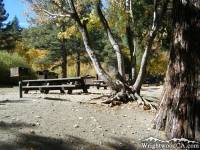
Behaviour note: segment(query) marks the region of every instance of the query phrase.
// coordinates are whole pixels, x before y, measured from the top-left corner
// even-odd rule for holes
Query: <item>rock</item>
[[[124,147],[126,146],[122,143],[120,143],[119,145],[120,147]]]
[[[151,130],[151,128],[147,128],[147,131]]]
[[[31,122],[30,126],[36,126],[36,124],[32,123]]]
[[[127,117],[127,115],[121,114],[121,116],[126,117]]]
[[[79,128],[79,126],[80,125],[76,124],[75,123],[74,128]]]
[[[35,132],[31,129],[30,131],[29,129],[29,134],[35,134]]]
[[[33,116],[36,118],[41,118],[41,116]]]

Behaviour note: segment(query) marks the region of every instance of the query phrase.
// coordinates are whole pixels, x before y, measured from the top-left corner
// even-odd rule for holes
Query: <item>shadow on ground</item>
[[[108,141],[102,145],[101,144],[97,145],[89,141],[84,140],[83,138],[71,136],[72,135],[67,135],[66,134],[64,138],[54,137],[48,137],[35,134],[23,133],[17,132],[16,128],[23,127],[31,127],[31,125],[30,124],[22,123],[10,123],[0,122],[0,131],[2,130],[6,130],[9,132],[15,131],[14,136],[15,134],[15,137],[11,139],[13,140],[5,141],[6,140],[0,142],[0,150],[79,150],[83,149],[92,150],[99,150],[106,149],[111,150],[109,149],[118,150],[125,150],[127,149],[136,150],[135,146],[130,142],[130,138],[129,140],[122,137],[123,138],[117,138],[111,137],[111,140],[115,142],[111,142]]]
[[[27,100],[23,100],[15,99],[13,100],[0,100],[0,105],[3,105],[5,103],[22,103],[27,102]]]

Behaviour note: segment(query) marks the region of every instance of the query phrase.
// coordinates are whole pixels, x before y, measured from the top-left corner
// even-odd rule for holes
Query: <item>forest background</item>
[[[0,1],[2,15],[1,16],[0,37],[1,41],[0,54],[0,62],[3,66],[0,70],[0,84],[17,84],[17,79],[10,78],[9,69],[15,67],[27,67],[31,68],[32,75],[28,78],[36,78],[36,71],[41,70],[48,70],[53,71],[59,74],[59,77],[69,77],[91,75],[96,76],[96,73],[85,49],[82,39],[77,30],[70,21],[66,22],[62,20],[51,20],[40,22],[38,22],[37,17],[33,18],[29,18],[30,28],[21,28],[17,16],[15,16],[11,22],[5,23],[9,15],[4,8],[3,0]],[[131,30],[134,31],[136,55],[136,70],[138,72],[144,50],[147,44],[153,18],[154,6],[154,1],[142,0],[144,1],[133,1],[132,8],[134,16],[134,22],[131,27]],[[151,50],[150,56],[147,63],[146,73],[146,77],[157,77],[163,80],[164,78],[168,62],[170,35],[170,11],[166,14],[163,25],[158,32]],[[103,65],[104,69],[112,76],[117,76],[117,59],[112,47],[108,40],[100,21],[95,16],[93,11],[93,16],[88,25],[89,33],[91,37],[91,42],[100,61]],[[125,66],[125,74],[131,73],[131,69],[130,65],[131,61],[126,32],[126,13],[121,5],[115,4],[115,5],[108,1],[103,7],[103,11],[107,14],[107,19],[117,42],[122,50]],[[82,18],[85,19],[87,22],[87,18]]]

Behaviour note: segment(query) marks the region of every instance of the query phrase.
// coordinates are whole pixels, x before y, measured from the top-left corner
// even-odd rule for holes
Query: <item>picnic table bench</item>
[[[94,84],[97,88],[98,90],[100,87],[104,87],[104,89],[107,89],[107,84],[102,80],[93,80]]]
[[[71,78],[62,78],[50,79],[46,79],[28,80],[22,80],[22,86],[21,90],[25,91],[23,92],[28,94],[29,90],[40,90],[40,92],[47,94],[48,94],[50,90],[60,90],[61,93],[65,93],[65,90],[68,90],[67,94],[71,94],[74,89],[82,89],[84,93],[88,93],[88,89],[90,85],[86,85],[84,81],[84,77],[75,77]]]

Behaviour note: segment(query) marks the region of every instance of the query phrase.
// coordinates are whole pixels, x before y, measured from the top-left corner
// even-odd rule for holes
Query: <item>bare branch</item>
[[[64,14],[66,15],[60,14],[55,14],[48,11],[44,9],[39,9],[42,11],[46,14],[52,17],[67,17],[71,18],[73,14]]]
[[[45,13],[45,14],[54,18],[59,17],[66,17],[71,18],[73,15],[74,14],[67,11],[63,11],[66,13],[64,14],[60,14],[52,13],[47,10],[41,8],[38,3],[34,0],[33,1],[33,3],[36,5],[37,9]],[[55,2],[54,5],[55,5],[61,9]]]

